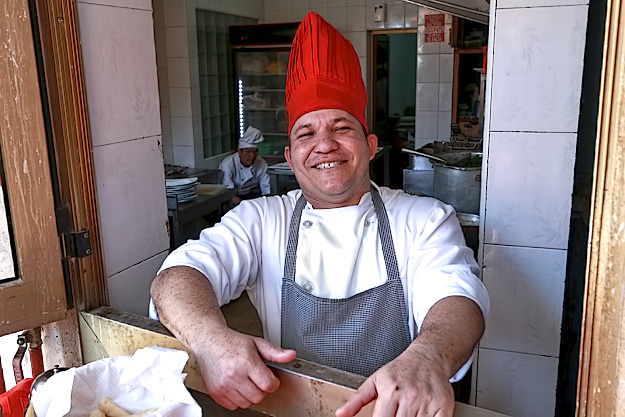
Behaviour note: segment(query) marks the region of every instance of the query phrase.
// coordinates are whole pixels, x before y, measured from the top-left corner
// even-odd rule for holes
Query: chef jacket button
[[[306,292],[311,293],[313,289],[311,283],[307,282],[305,284],[304,282],[303,288]]]
[[[366,227],[370,226],[370,222],[369,220],[365,220],[364,222],[364,226]]]
[[[308,220],[306,220],[303,222],[303,226],[307,228],[310,228],[312,225],[313,224],[312,221]]]

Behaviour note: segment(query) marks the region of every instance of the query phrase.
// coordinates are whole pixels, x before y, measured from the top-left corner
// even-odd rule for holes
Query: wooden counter
[[[305,361],[297,359],[287,364],[267,364],[281,380],[281,386],[278,391],[267,396],[263,402],[252,407],[257,411],[243,410],[231,412],[218,406],[206,395],[199,395],[198,402],[202,405],[205,415],[218,416],[251,416],[256,415],[333,417],[336,409],[344,403],[365,379],[359,376]],[[144,317],[106,307],[102,307],[89,313],[82,312],[79,317],[82,348],[85,363],[118,355],[132,355],[137,349],[154,345],[187,351],[185,347],[166,330],[160,323]],[[185,371],[188,375],[185,382],[189,389],[202,393],[206,393],[194,356],[190,355]],[[454,417],[503,417],[501,414],[456,402]],[[373,403],[360,412],[358,416],[367,417],[372,415]]]

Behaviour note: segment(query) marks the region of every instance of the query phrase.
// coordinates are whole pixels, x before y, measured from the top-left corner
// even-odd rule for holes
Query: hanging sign
[[[425,15],[425,42],[444,42],[445,34],[445,14],[431,14],[429,15]]]

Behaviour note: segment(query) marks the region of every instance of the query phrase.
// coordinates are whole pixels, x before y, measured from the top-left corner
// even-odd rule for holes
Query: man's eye
[[[298,138],[296,139],[304,138],[310,136],[312,136],[312,133],[308,132],[306,133],[302,133],[296,137]]]
[[[342,131],[351,130],[350,127],[346,126],[339,126],[335,129],[338,131]]]

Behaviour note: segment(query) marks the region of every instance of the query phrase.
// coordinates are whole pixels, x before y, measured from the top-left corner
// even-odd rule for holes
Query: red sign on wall
[[[432,14],[425,16],[425,42],[444,42],[445,34],[445,14]]]

